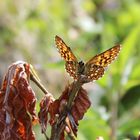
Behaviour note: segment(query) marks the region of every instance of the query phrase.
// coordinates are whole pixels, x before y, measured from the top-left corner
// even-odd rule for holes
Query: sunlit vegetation
[[[79,60],[83,60],[86,62],[93,56],[110,48],[117,44],[121,44],[122,48],[119,57],[107,69],[104,76],[99,80],[94,82],[88,83],[84,85],[88,93],[89,98],[92,103],[92,105],[79,124],[78,136],[77,140],[95,140],[98,136],[102,136],[106,140],[122,140],[126,138],[130,139],[137,139],[140,129],[140,59],[140,43],[139,39],[140,33],[140,2],[136,0],[75,0],[67,1],[69,0],[42,0],[38,1],[24,0],[25,1],[17,0],[1,0],[0,3],[0,84],[7,68],[12,63],[19,60],[23,60],[33,65],[46,89],[53,94],[55,98],[59,97],[65,86],[71,83],[72,79],[65,71],[64,62],[59,55],[55,46],[55,40],[54,42],[55,35],[58,35],[64,39],[71,48]],[[40,90],[33,85],[36,95],[38,99],[37,104],[37,111],[39,111],[39,102],[43,96]],[[33,128],[35,129],[37,139],[45,139],[41,134],[39,126]],[[46,133],[50,133],[49,128]]]

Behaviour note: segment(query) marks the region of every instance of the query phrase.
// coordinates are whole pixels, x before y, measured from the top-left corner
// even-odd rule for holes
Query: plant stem
[[[80,78],[78,81],[73,82],[72,89],[70,92],[72,92],[68,95],[70,95],[69,98],[67,105],[67,109],[71,109],[72,105],[73,102],[78,92],[82,85],[81,81],[80,83]]]
[[[83,84],[82,80],[84,80],[80,77],[78,80],[73,82],[72,87],[69,92],[69,97],[68,102],[65,108],[64,109],[64,110],[61,114],[58,119],[58,122],[55,124],[54,125],[52,128],[52,131],[50,140],[60,140],[61,133],[64,131],[66,124],[65,120],[67,116],[67,115],[71,109],[73,102],[75,99],[79,90]],[[71,140],[74,140],[74,137],[70,137]]]
[[[118,115],[117,117],[118,113],[118,93],[113,93],[112,97],[111,106],[111,127],[112,133],[111,131],[111,136],[110,136],[112,140],[116,140],[117,138],[117,133],[116,135],[117,131],[117,123]]]
[[[49,140],[48,135],[47,137],[46,133],[43,133],[46,139],[47,140]]]

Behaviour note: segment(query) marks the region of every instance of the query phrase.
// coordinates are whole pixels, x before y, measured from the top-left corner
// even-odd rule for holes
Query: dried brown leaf
[[[60,136],[60,140],[64,140],[64,131],[68,133],[68,134],[72,136],[72,131],[74,135],[77,136],[77,133],[78,121],[82,119],[86,111],[87,111],[91,104],[87,95],[87,92],[81,87],[76,96],[74,101],[73,102],[71,110],[67,110],[67,108],[66,107],[71,93],[72,87],[73,89],[73,84],[67,86],[60,97],[56,100],[51,96],[49,95],[45,95],[40,104],[40,107],[39,118],[41,125],[42,129],[42,133],[46,131],[47,123],[49,122],[52,127],[52,129],[55,125],[56,124],[57,128],[60,125],[60,129],[62,129]],[[64,126],[66,123],[66,126],[61,128],[61,124],[62,123],[64,123]],[[57,124],[59,121],[60,124]],[[65,116],[66,114],[66,118]],[[49,121],[48,119],[49,117]],[[61,121],[62,119],[62,122]]]
[[[71,109],[71,112],[68,112],[68,121],[66,118],[67,127],[70,128],[66,130],[67,133],[71,133],[69,132],[73,131],[74,135],[77,136],[77,131],[78,121],[81,120],[88,109],[90,107],[91,103],[87,95],[86,89],[85,91],[82,87],[81,87],[76,96]],[[63,92],[62,94],[57,101],[57,108],[55,113],[61,114],[63,112],[66,105],[68,101],[71,91],[72,87],[73,87],[72,84],[68,86],[67,86]]]
[[[15,63],[14,63],[9,67],[8,71],[5,76],[2,87],[0,91],[0,135],[0,139],[5,140],[20,140],[18,139],[27,140],[35,140],[34,131],[33,133],[32,127],[32,123],[38,122],[37,121],[37,119],[35,109],[36,99],[34,91],[32,89],[29,84],[30,74],[30,66],[29,64],[24,62],[19,61]]]
[[[52,104],[54,100],[54,99],[51,94],[46,94],[42,99],[40,103],[40,110],[38,115],[39,117],[39,121],[41,125],[42,131],[43,134],[46,130],[48,121],[49,110],[50,104]]]

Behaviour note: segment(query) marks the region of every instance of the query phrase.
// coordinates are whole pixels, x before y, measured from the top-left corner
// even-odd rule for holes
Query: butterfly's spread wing
[[[59,52],[61,56],[66,62],[65,67],[66,65],[66,70],[70,75],[71,76],[75,79],[76,79],[77,75],[76,73],[77,69],[76,71],[78,63],[77,59],[71,50],[70,47],[68,47],[60,37],[56,36],[55,38],[56,46],[57,47]]]
[[[67,62],[66,62],[65,66],[66,70],[69,74],[69,75],[75,79],[79,78],[78,77],[77,71],[78,65],[78,63],[74,61],[69,61]]]
[[[85,68],[85,74],[87,78],[87,81],[90,81],[97,80],[104,75],[104,68],[101,66],[96,65],[92,64],[88,64],[90,65],[86,65]]]
[[[85,73],[90,80],[96,80],[103,76],[105,69],[118,55],[120,51],[121,46],[119,45],[117,45],[108,50],[102,53],[95,56],[88,61],[85,66]]]
[[[90,59],[87,63],[87,65],[92,64],[99,65],[97,66],[107,67],[114,59],[115,61],[115,59],[118,55],[120,51],[121,46],[119,45],[117,45],[108,50],[102,53],[97,55]]]
[[[63,57],[65,61],[77,61],[77,59],[71,50],[70,47],[68,47],[60,37],[56,36],[55,38],[56,46],[58,49],[58,50],[61,55],[61,57]]]

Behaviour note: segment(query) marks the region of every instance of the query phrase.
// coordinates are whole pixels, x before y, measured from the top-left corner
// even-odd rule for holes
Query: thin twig
[[[31,80],[41,89],[44,94],[50,94],[46,89],[41,83],[34,70],[32,66],[30,68],[30,80]],[[45,135],[46,140],[50,140],[46,133],[44,132],[43,131],[44,137]]]
[[[68,135],[71,140],[75,140],[74,136],[70,134],[68,134]]]
[[[45,132],[43,133],[46,139],[46,140],[50,140],[46,134]]]
[[[73,102],[76,97],[79,90],[83,84],[81,81],[81,79],[76,80],[78,81],[73,82],[72,89],[70,92],[72,92],[68,95],[70,95],[69,98],[67,105],[67,109],[71,109],[72,105]]]
[[[30,78],[42,91],[44,94],[49,94],[49,93],[46,89],[36,77],[31,73]]]

